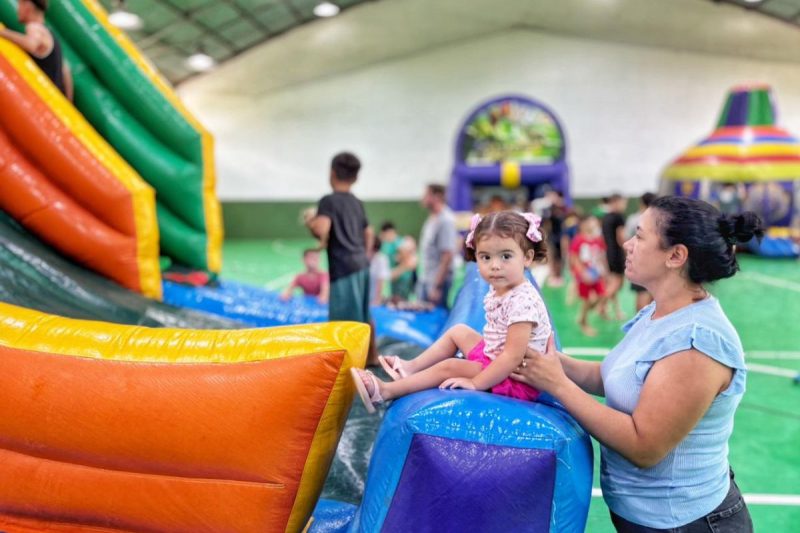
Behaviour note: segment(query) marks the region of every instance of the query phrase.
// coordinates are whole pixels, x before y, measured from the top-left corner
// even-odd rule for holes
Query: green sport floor
[[[738,410],[730,446],[730,458],[738,483],[748,502],[756,531],[774,533],[800,531],[800,386],[792,381],[800,367],[800,262],[788,260],[772,260],[743,255],[739,260],[742,271],[731,279],[718,282],[712,289],[739,333],[746,351],[749,369],[747,392]],[[224,248],[223,277],[276,290],[283,289],[302,268],[301,251],[313,243],[309,240],[294,240],[252,241],[228,241]],[[599,334],[592,338],[583,336],[575,323],[578,303],[567,304],[567,289],[544,287],[543,294],[566,352],[576,356],[597,360],[622,337],[620,330],[621,321],[603,321],[595,316],[589,319]],[[587,525],[588,532],[613,532],[606,507],[600,495],[596,470],[594,492]],[[626,287],[621,294],[621,306],[629,317],[633,312],[633,293]],[[340,500],[357,501],[360,495],[335,494]],[[595,471],[600,463],[595,443]]]

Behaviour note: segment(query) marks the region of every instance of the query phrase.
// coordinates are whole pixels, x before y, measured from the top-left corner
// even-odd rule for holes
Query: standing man
[[[624,316],[621,310],[617,295],[624,282],[625,262],[625,253],[623,246],[627,238],[625,234],[625,212],[627,204],[627,199],[618,194],[614,194],[608,198],[608,212],[602,217],[602,232],[605,243],[608,267],[608,281],[606,285],[606,298],[613,308],[617,319],[622,319]]]
[[[73,101],[73,87],[71,73],[68,66],[64,63],[60,44],[44,23],[45,15],[48,5],[48,0],[18,0],[18,21],[25,26],[25,33],[20,33],[4,28],[0,28],[0,36],[9,40],[24,49],[39,67],[69,100]]]
[[[350,192],[357,179],[361,164],[356,156],[348,152],[341,152],[332,159],[330,173],[331,194],[324,196],[319,202],[316,215],[307,219],[306,224],[314,236],[320,240],[320,246],[327,249],[330,284],[329,295],[329,321],[355,321],[369,324],[372,328],[367,365],[378,365],[375,346],[374,331],[369,312],[370,296],[369,263],[366,243],[372,243],[374,238],[373,230],[369,225],[362,202]]]
[[[448,295],[453,279],[453,261],[456,250],[456,228],[454,215],[445,202],[445,187],[437,184],[428,184],[421,203],[429,211],[429,215],[424,224],[421,233],[420,241],[423,263],[423,272],[421,278],[421,299],[436,306],[448,307]]]

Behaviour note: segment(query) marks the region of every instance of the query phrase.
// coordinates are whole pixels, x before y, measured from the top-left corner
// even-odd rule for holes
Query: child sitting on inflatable
[[[375,406],[392,399],[437,386],[442,389],[490,390],[494,393],[526,400],[535,400],[540,393],[529,386],[508,378],[514,369],[524,363],[523,355],[529,346],[538,351],[544,350],[552,330],[545,305],[538,292],[526,278],[525,272],[534,262],[546,259],[546,246],[540,229],[541,217],[530,213],[521,214],[506,211],[490,214],[483,218],[474,214],[465,243],[467,260],[476,260],[480,274],[491,286],[484,300],[486,319],[483,335],[463,324],[453,326],[427,350],[411,361],[405,361],[396,356],[380,356],[379,361],[394,382],[383,382],[368,371],[352,368],[351,374],[360,397],[369,412],[375,412]],[[467,354],[466,359],[454,358],[457,351]]]
[[[320,257],[320,250],[314,248],[304,250],[303,255],[303,262],[306,270],[294,277],[291,283],[284,291],[281,295],[282,300],[289,300],[292,296],[296,288],[300,288],[305,296],[315,296],[320,304],[327,304],[329,293],[329,278],[328,273],[319,269]]]

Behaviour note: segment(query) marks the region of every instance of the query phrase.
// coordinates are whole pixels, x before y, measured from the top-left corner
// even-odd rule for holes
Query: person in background
[[[647,192],[640,197],[639,202],[638,211],[628,216],[625,226],[625,232],[626,240],[631,238],[635,235],[641,215],[652,203],[656,197],[655,193]],[[652,301],[652,297],[645,288],[632,282],[631,288],[635,293],[635,299],[636,313],[644,307]]]
[[[306,249],[303,253],[303,260],[306,270],[295,277],[290,284],[284,291],[281,296],[281,300],[288,300],[292,295],[296,288],[300,288],[304,295],[317,297],[318,303],[327,304],[329,295],[329,278],[328,273],[324,272],[319,269],[320,257],[320,251],[317,249]]]
[[[402,239],[398,233],[393,222],[388,220],[381,223],[380,234],[381,250],[386,257],[388,258],[390,267],[394,268],[397,264],[396,252],[401,243]]]
[[[502,212],[509,209],[509,205],[503,196],[497,194],[491,196],[487,204],[486,213]]]
[[[608,269],[606,288],[606,302],[612,305],[616,318],[621,320],[623,316],[617,295],[624,282],[625,256],[623,245],[626,240],[625,233],[625,211],[627,204],[627,199],[618,194],[612,194],[608,200],[608,211],[602,219],[602,233],[605,244]]]
[[[590,214],[596,217],[600,220],[608,213],[610,209],[609,205],[610,197],[602,197],[599,203],[594,206],[591,211]]]
[[[718,207],[723,214],[737,214],[741,212],[743,207],[744,196],[738,184],[726,182],[722,184],[717,194]]]
[[[373,243],[374,234],[369,224],[362,202],[352,194],[351,190],[358,177],[361,166],[360,160],[353,153],[343,152],[332,158],[329,177],[332,193],[320,199],[315,215],[306,221],[307,227],[327,251],[330,278],[329,319],[333,321],[356,321],[372,325],[369,308],[370,301],[369,262],[366,243]],[[374,327],[372,327],[367,365],[377,365],[377,354],[375,348]]]
[[[596,217],[591,214],[582,218],[579,225],[579,231],[570,246],[570,265],[577,285],[578,295],[582,303],[577,321],[583,333],[588,336],[594,336],[598,333],[588,324],[588,313],[596,307],[603,305],[605,297],[605,290],[603,276],[606,269],[605,262],[605,245],[599,229],[599,223]]]
[[[417,245],[413,237],[407,236],[400,239],[400,243],[396,250],[396,264],[391,270],[391,296],[393,304],[408,301],[414,293],[417,280],[416,272],[418,264]]]
[[[420,300],[428,302],[436,306],[447,307],[449,291],[453,281],[453,260],[456,253],[457,239],[457,234],[454,215],[445,202],[445,187],[438,184],[429,184],[422,199],[422,205],[428,210],[429,214],[422,228],[420,242],[423,264],[420,286]]]
[[[372,256],[370,260],[370,304],[374,306],[381,305],[383,302],[384,293],[391,279],[391,272],[389,259],[382,250],[383,244],[380,238],[373,236],[373,245]]]
[[[555,190],[550,190],[545,195],[547,206],[542,213],[545,229],[548,236],[548,249],[549,253],[548,262],[551,271],[546,284],[552,287],[559,287],[563,285],[563,271],[565,250],[569,248],[564,246],[564,223],[569,211],[565,205],[563,192]]]
[[[0,36],[9,40],[22,48],[51,80],[56,87],[71,101],[73,100],[73,86],[71,72],[68,65],[64,62],[60,43],[45,24],[45,13],[48,7],[48,0],[18,0],[18,21],[25,26],[25,32],[21,33],[5,28],[0,28]]]
[[[568,211],[563,223],[562,229],[563,233],[561,242],[562,252],[564,255],[564,262],[572,272],[572,257],[570,251],[572,242],[578,234],[580,222],[582,215],[580,208],[576,208]],[[565,298],[565,302],[568,306],[572,305],[577,297],[577,280],[574,275],[568,277]]]
[[[404,242],[404,238],[399,235],[393,222],[387,220],[382,223],[380,232],[381,250],[388,259],[391,276],[389,280],[390,286],[390,297],[393,302],[407,301],[414,287],[415,275],[411,270],[416,270],[417,265],[415,257],[411,266],[411,258],[407,252],[408,244],[406,244],[406,251],[398,251]],[[403,264],[399,264],[402,256]]]
[[[658,197],[641,216],[635,236],[624,243],[627,254],[625,274],[630,281],[644,286],[655,299],[624,326],[625,337],[601,362],[581,361],[556,351],[552,337],[544,353],[527,350],[524,361],[511,377],[552,395],[601,446],[600,484],[616,531],[626,533],[674,533],[753,532],[753,522],[735,480],[728,456],[735,414],[745,392],[747,371],[741,339],[717,300],[706,288],[707,284],[733,276],[739,269],[735,253],[736,245],[764,236],[762,221],[752,212],[726,216],[708,203],[683,197]],[[604,404],[591,396],[605,397]]]

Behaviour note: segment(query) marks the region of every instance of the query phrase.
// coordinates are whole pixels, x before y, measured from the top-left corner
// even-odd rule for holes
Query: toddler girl
[[[540,228],[541,217],[530,213],[520,214],[508,211],[490,214],[483,218],[475,214],[465,242],[467,260],[477,261],[480,275],[489,283],[490,289],[484,300],[486,323],[482,335],[464,324],[455,325],[418,357],[410,361],[405,361],[396,356],[381,356],[378,360],[394,381],[384,383],[368,371],[352,368],[351,372],[359,395],[370,413],[375,412],[375,405],[414,392],[431,388],[452,389],[490,390],[494,393],[532,401],[538,397],[538,391],[509,377],[516,367],[524,364],[523,358],[528,346],[543,353],[552,330],[544,303],[537,291],[524,275],[533,262],[546,259],[546,248]],[[466,360],[453,357],[457,351],[467,354]]]

